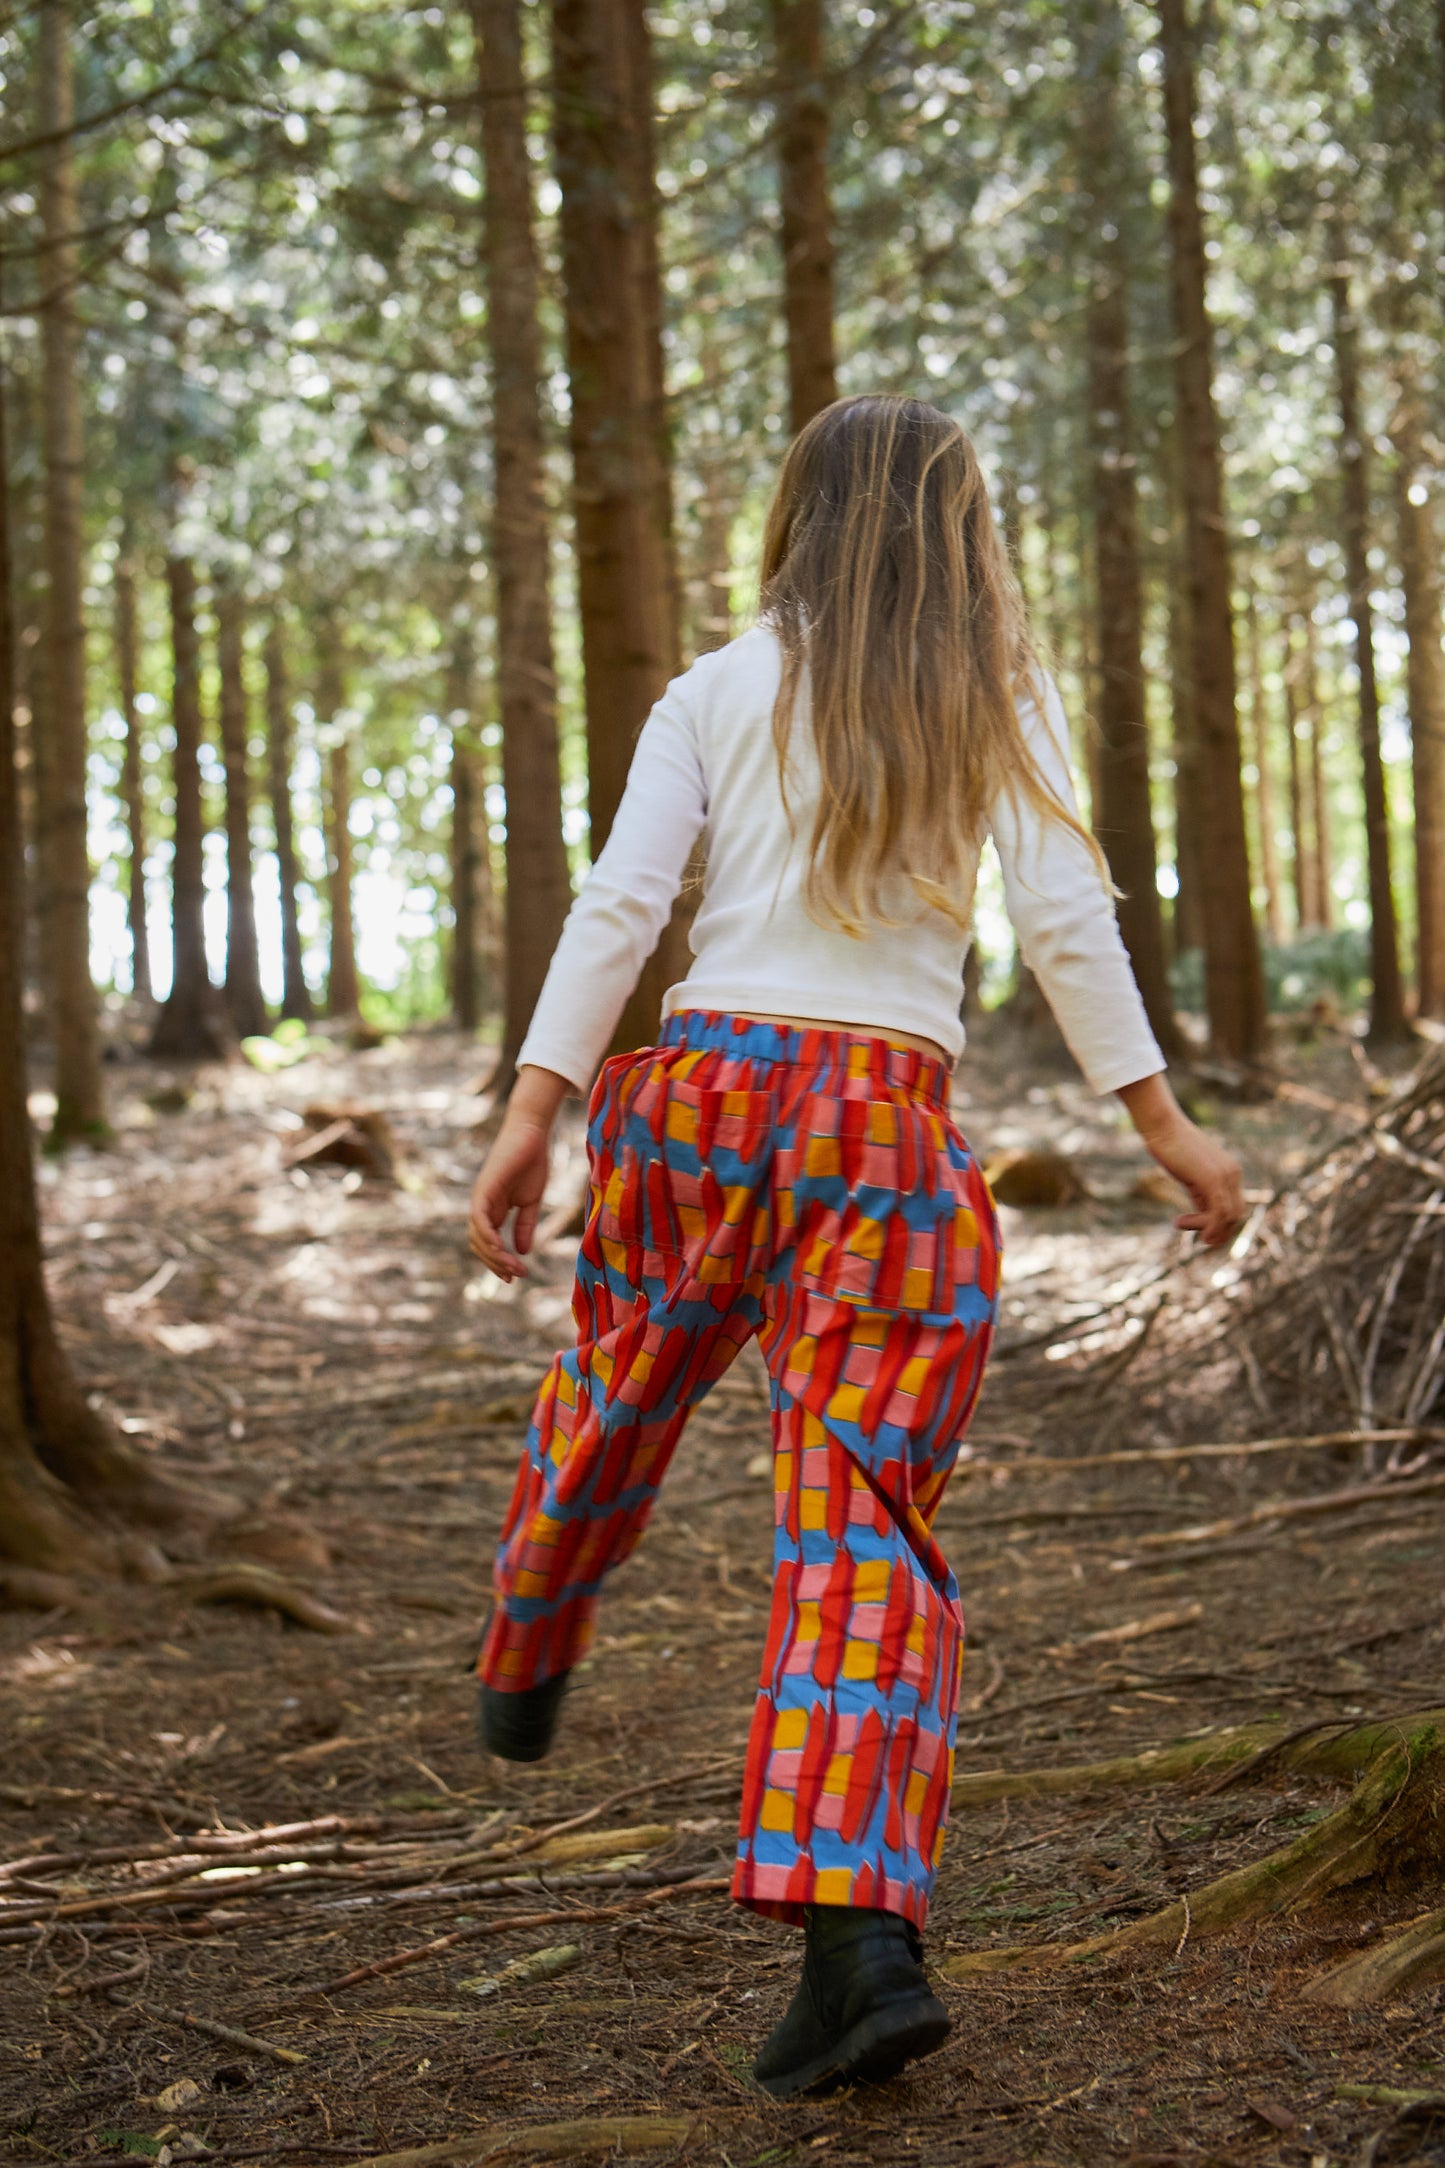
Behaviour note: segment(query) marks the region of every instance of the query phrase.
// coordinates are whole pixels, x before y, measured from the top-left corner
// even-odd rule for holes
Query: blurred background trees
[[[346,1027],[453,1019],[512,1062],[572,888],[610,826],[636,729],[670,673],[748,622],[762,509],[787,435],[838,390],[907,389],[955,411],[981,445],[1038,636],[1072,714],[1087,802],[1123,894],[1120,918],[1161,1037],[1250,1062],[1266,1052],[1270,1011],[1331,1001],[1384,1044],[1445,1015],[1445,695],[1438,563],[1445,58],[1432,0],[1000,2],[565,0],[387,8],[289,0],[39,0],[0,23],[0,319],[10,415],[15,737],[25,841],[27,1018],[58,1144],[104,1132],[104,1031],[189,1059],[320,1007]],[[986,1002],[1011,988],[1012,947],[986,870],[979,905]],[[680,913],[626,1027],[640,1038],[683,960]]]

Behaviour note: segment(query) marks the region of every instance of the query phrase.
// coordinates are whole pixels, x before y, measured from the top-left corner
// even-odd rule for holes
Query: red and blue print
[[[759,1911],[796,1921],[806,1903],[876,1905],[923,1923],[946,1820],[964,1626],[957,1586],[931,1531],[934,1515],[979,1391],[996,1307],[999,1241],[990,1197],[973,1155],[948,1114],[948,1073],[943,1063],[885,1039],[687,1011],[669,1020],[661,1044],[605,1063],[589,1108],[591,1195],[573,1297],[577,1345],[555,1359],[538,1399],[498,1555],[495,1610],[479,1666],[498,1689],[524,1689],[576,1664],[589,1646],[601,1581],[637,1544],[686,1417],[755,1333],[769,1371],[775,1452],[775,1573],[771,1612],[748,1754],[734,1897]]]

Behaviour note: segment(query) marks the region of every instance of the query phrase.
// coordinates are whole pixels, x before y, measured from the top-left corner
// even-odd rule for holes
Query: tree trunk
[[[116,1541],[79,1511],[76,1498],[129,1507],[163,1518],[178,1498],[129,1451],[88,1401],[59,1345],[45,1287],[24,1058],[23,980],[24,912],[14,689],[13,597],[10,558],[3,388],[0,382],[0,1558],[67,1574],[116,1563]]]
[[[1287,731],[1289,804],[1292,846],[1292,881],[1294,896],[1296,933],[1309,926],[1314,897],[1315,874],[1306,814],[1305,785],[1300,739],[1301,723],[1296,654],[1292,622],[1287,613],[1282,628],[1284,645],[1282,675]]]
[[[496,647],[506,819],[507,898],[503,1048],[500,1081],[508,1082],[570,903],[570,879],[561,821],[561,788],[549,582],[549,545],[534,210],[526,128],[527,92],[523,66],[521,0],[469,0],[481,98],[485,173],[484,238],[488,337],[493,389],[494,492],[490,552],[496,600]]]
[[[1254,796],[1259,845],[1259,861],[1264,890],[1266,936],[1272,945],[1279,946],[1284,940],[1283,901],[1269,752],[1268,711],[1263,679],[1260,623],[1256,596],[1252,584],[1247,591],[1247,647],[1250,689],[1251,749],[1257,778]]]
[[[449,988],[453,1019],[461,1030],[475,1034],[492,1004],[491,941],[493,906],[485,801],[484,757],[474,731],[475,654],[470,625],[464,620],[457,624],[447,669],[446,708],[451,741],[450,778],[453,799],[450,845],[452,923]]]
[[[286,671],[284,637],[279,617],[271,619],[265,643],[268,790],[273,824],[279,884],[283,963],[282,1016],[310,1022],[313,1011],[304,971],[297,900],[299,877],[295,845],[291,785],[292,749],[292,719]]]
[[[1333,927],[1334,903],[1332,879],[1333,860],[1330,812],[1323,756],[1323,733],[1324,719],[1319,682],[1318,655],[1312,596],[1306,602],[1303,618],[1303,693],[1310,726],[1308,783],[1313,841],[1314,899],[1311,923],[1323,931]]]
[[[1417,386],[1406,381],[1390,428],[1397,456],[1395,478],[1399,548],[1408,643],[1407,692],[1411,728],[1417,940],[1417,1015],[1445,1021],[1445,662],[1441,646],[1441,595],[1438,553],[1422,443],[1423,418]]]
[[[829,100],[824,68],[824,0],[771,0],[776,62],[781,237],[784,268],[784,308],[787,342],[790,426],[794,434],[837,396],[834,333],[834,250],[828,180]]]
[[[127,914],[132,956],[132,992],[147,1003],[152,998],[145,888],[145,830],[141,721],[137,705],[138,647],[136,572],[128,534],[124,537],[114,576],[114,632],[118,685],[125,732],[121,787],[129,840]]]
[[[591,848],[594,859],[605,842],[624,786],[636,734],[676,664],[674,557],[665,509],[668,481],[655,414],[661,373],[654,191],[641,124],[646,28],[640,0],[553,0],[556,155],[560,186],[580,613],[586,689]],[[630,1046],[656,1038],[660,989],[675,972],[676,930],[670,927],[622,1019],[616,1043]]]
[[[1358,324],[1352,312],[1348,273],[1336,270],[1330,283],[1341,431],[1342,508],[1349,605],[1354,631],[1354,655],[1358,679],[1358,725],[1366,835],[1372,989],[1367,1037],[1374,1044],[1398,1043],[1408,1038],[1392,882],[1388,803],[1381,750],[1368,550],[1370,517],[1370,491],[1367,450],[1359,412]]]
[[[732,637],[731,562],[731,532],[738,505],[729,466],[722,457],[709,454],[701,466],[701,499],[698,510],[696,575],[692,584],[691,645],[694,656],[727,646]]]
[[[739,503],[735,450],[725,442],[721,431],[710,429],[697,458],[699,497],[696,513],[696,553],[689,597],[690,647],[693,656],[724,647],[732,638],[732,594],[731,563],[732,531]],[[700,300],[700,395],[711,410],[724,396],[725,363],[717,345],[714,318],[718,298],[714,290]]]
[[[83,613],[83,457],[75,289],[79,274],[76,195],[71,135],[74,114],[67,0],[44,0],[40,17],[41,128],[58,136],[43,152],[41,186],[44,251],[42,258],[43,436],[45,481],[47,724],[50,742],[36,770],[48,876],[41,933],[47,996],[54,1041],[56,1110],[49,1140],[52,1147],[105,1134],[98,1009],[90,973],[85,644]]]
[[[239,590],[223,585],[217,595],[220,733],[225,775],[225,814],[227,845],[227,957],[224,990],[231,1021],[239,1036],[265,1035],[269,1026],[260,980],[254,894],[250,813],[248,702],[244,671],[244,602]]]
[[[1114,0],[1097,0],[1086,12],[1080,44],[1081,71],[1088,85],[1078,146],[1091,258],[1085,323],[1094,516],[1096,620],[1099,664],[1098,737],[1093,823],[1120,894],[1118,922],[1153,1031],[1167,1059],[1177,1060],[1184,1051],[1169,991],[1150,789],[1150,753],[1143,661],[1143,614],[1128,346],[1128,298],[1121,222],[1123,200],[1117,106],[1120,24]],[[1004,499],[1014,510],[1013,558],[1019,550],[1017,486]]]
[[[1206,299],[1206,263],[1195,144],[1195,87],[1184,0],[1159,0],[1169,174],[1170,285],[1174,330],[1174,372],[1190,611],[1201,833],[1200,880],[1204,941],[1206,998],[1212,1040],[1218,1052],[1243,1061],[1257,1059],[1264,1051],[1267,1021],[1263,973],[1252,907],[1236,698],[1229,544],[1225,523],[1219,430],[1213,391],[1212,337]]]
[[[223,1006],[208,974],[204,929],[204,816],[200,767],[201,719],[195,571],[190,559],[172,555],[166,563],[173,652],[174,813],[172,863],[172,984],[153,1029],[148,1051],[155,1057],[188,1060],[223,1058],[229,1049],[230,1033]]]
[[[317,722],[319,742],[326,748],[323,817],[327,850],[327,876],[330,931],[327,1012],[333,1018],[355,1020],[360,1014],[359,987],[356,968],[352,898],[352,841],[349,824],[351,804],[350,750],[342,714],[345,704],[343,667],[339,628],[329,614],[322,619],[318,644]]]
[[[1182,563],[1172,553],[1168,568],[1167,641],[1170,694],[1176,889],[1172,919],[1172,946],[1175,957],[1204,948],[1198,770],[1199,766],[1193,687],[1193,650],[1189,627],[1189,604]]]

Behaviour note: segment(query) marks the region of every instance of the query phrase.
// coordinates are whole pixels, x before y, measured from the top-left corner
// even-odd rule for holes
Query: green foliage
[[[1269,1007],[1272,1013],[1306,1013],[1322,1002],[1337,1013],[1348,1014],[1362,1004],[1368,987],[1369,949],[1367,932],[1353,926],[1328,931],[1310,930],[1281,945],[1264,944],[1263,955]],[[1178,1006],[1189,1011],[1202,1011],[1204,1004],[1202,952],[1193,949],[1175,960],[1171,968],[1171,981]]]

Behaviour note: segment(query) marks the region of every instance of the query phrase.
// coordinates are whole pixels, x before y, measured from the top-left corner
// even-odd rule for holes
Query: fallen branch
[[[157,2021],[198,2032],[227,2045],[265,2056],[288,2065],[302,2065],[308,2059],[302,2051],[284,2047],[218,2021],[187,2012],[137,2002],[129,2007]]]
[[[1199,1622],[1204,1617],[1204,1606],[1200,1601],[1188,1605],[1093,1631],[1067,1643],[1057,1645],[1045,1652],[1054,1656],[1066,1656],[1103,1647],[1123,1645],[1164,1632],[1176,1630]]]
[[[427,1961],[459,1945],[499,1934],[561,1924],[578,1925],[600,1922],[644,1911],[675,1898],[718,1893],[731,1887],[727,1877],[700,1877],[684,1883],[670,1884],[623,1903],[604,1907],[557,1909],[539,1913],[505,1915],[490,1921],[473,1923],[420,1946],[372,1961],[309,1992],[312,1997],[325,1997]]]
[[[411,2150],[370,2157],[353,2164],[353,2168],[471,2168],[471,2164],[523,2159],[574,2159],[602,2151],[630,2155],[684,2144],[693,2132],[692,2119],[682,2117],[640,2116],[589,2118],[560,2123],[525,2126],[509,2132],[485,2133]]]
[[[1373,1503],[1445,1493],[1445,1472],[1399,1482],[1374,1483],[1307,1497],[1269,1501],[1239,1516],[1166,1531],[1146,1533],[1132,1539],[1137,1549],[1154,1549],[1205,1542],[1237,1534],[1274,1522],[1348,1510]]]
[[[1199,1459],[1247,1457],[1290,1450],[1312,1450],[1394,1443],[1445,1443],[1445,1431],[1413,1425],[1388,1429],[1353,1429],[1315,1434],[1283,1436],[1235,1443],[1211,1442],[1190,1446],[1126,1449],[1075,1456],[1029,1456],[1016,1462],[1001,1463],[979,1460],[966,1463],[958,1469],[954,1481],[973,1473],[993,1474],[1003,1466],[1011,1476],[1039,1472],[1067,1472],[1111,1466],[1176,1463]]]

